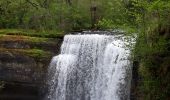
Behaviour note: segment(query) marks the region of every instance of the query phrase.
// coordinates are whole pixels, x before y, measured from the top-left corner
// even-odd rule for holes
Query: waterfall
[[[129,100],[130,89],[131,73],[131,67],[129,59],[130,54],[130,50],[126,47],[127,43],[125,36],[119,35],[107,35],[89,34],[91,35],[85,34],[87,35],[65,35],[63,43],[61,47],[61,53],[53,58],[49,67],[49,82],[50,88],[49,86],[50,91],[48,96],[49,100]]]

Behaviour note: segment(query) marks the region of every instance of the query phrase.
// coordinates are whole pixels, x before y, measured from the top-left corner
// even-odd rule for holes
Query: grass
[[[37,37],[52,38],[62,38],[64,36],[64,32],[55,31],[55,30],[41,31],[32,30],[18,29],[0,29],[0,34],[3,35],[1,34],[6,35],[17,35],[24,36]]]

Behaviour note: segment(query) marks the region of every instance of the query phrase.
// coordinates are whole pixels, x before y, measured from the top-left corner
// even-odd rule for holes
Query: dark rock
[[[138,92],[137,88],[139,80],[138,70],[139,66],[139,62],[138,61],[134,61],[133,63],[132,74],[131,87],[130,100],[137,100],[137,90]]]

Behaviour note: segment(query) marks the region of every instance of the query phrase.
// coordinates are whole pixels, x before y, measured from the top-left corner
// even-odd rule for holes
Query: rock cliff
[[[0,34],[0,81],[3,81],[4,85],[4,88],[0,90],[0,100],[38,100],[40,99],[41,89],[44,83],[44,79],[45,79],[48,66],[52,57],[58,53],[59,53],[60,46],[62,41],[62,37],[54,38],[49,38],[35,37],[16,35],[10,35]]]

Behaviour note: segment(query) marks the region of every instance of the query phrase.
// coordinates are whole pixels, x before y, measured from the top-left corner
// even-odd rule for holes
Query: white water
[[[127,43],[124,36],[117,35],[113,36],[101,35],[94,34],[92,35],[65,35],[63,43],[61,47],[61,53],[57,56],[53,57],[52,61],[49,68],[49,72],[50,76],[49,75],[50,92],[48,96],[49,100],[129,100],[130,87],[131,75],[131,69],[130,62],[128,59],[130,54],[130,50],[126,46]]]

